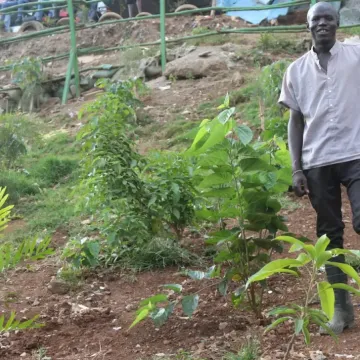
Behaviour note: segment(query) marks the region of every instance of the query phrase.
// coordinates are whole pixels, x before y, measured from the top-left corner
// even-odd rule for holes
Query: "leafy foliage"
[[[18,247],[9,243],[0,246],[0,273],[6,270],[14,267],[22,261],[25,260],[29,260],[33,261],[37,260],[42,259],[54,253],[54,250],[50,248],[51,237],[47,237],[43,239],[39,239],[38,237],[32,237],[34,238],[24,239]]]
[[[105,83],[107,92],[83,111],[81,116],[85,114],[90,117],[88,124],[83,128],[79,136],[84,154],[83,169],[83,179],[80,190],[83,197],[83,208],[96,217],[102,237],[99,241],[101,253],[98,257],[107,265],[116,263],[127,257],[138,262],[140,253],[144,254],[145,264],[151,256],[145,251],[153,238],[163,237],[167,238],[171,233],[175,233],[179,239],[186,225],[190,223],[193,217],[194,190],[191,183],[187,160],[175,154],[155,154],[148,159],[136,152],[132,136],[132,130],[136,121],[135,107],[140,103],[136,97],[138,83],[130,81],[118,84]],[[77,265],[88,265],[87,261],[77,261]],[[86,247],[88,243],[83,243],[80,248]]]
[[[16,320],[16,313],[12,311],[8,319],[5,318],[5,314],[3,314],[0,318],[0,335],[7,332],[12,331],[17,331],[31,329],[39,328],[43,326],[43,325],[37,322],[39,315],[37,315],[34,317],[26,321]]]
[[[290,253],[299,252],[298,258],[288,258],[276,260],[267,264],[247,280],[246,288],[250,287],[252,283],[262,281],[277,273],[285,273],[296,276],[300,275],[302,270],[306,270],[310,275],[310,280],[304,294],[304,302],[301,304],[291,304],[276,308],[270,311],[269,316],[273,316],[277,317],[272,324],[267,327],[266,332],[286,321],[291,320],[294,325],[294,333],[283,360],[288,358],[291,349],[294,342],[295,338],[301,334],[304,338],[306,344],[310,343],[310,334],[309,325],[314,324],[319,325],[328,331],[330,335],[335,336],[330,329],[326,326],[326,322],[332,319],[334,312],[334,289],[338,288],[350,291],[355,294],[360,295],[360,291],[346,284],[331,284],[326,281],[322,281],[319,277],[319,269],[326,264],[330,264],[338,267],[355,281],[357,285],[360,285],[360,278],[356,271],[349,265],[335,262],[328,262],[332,257],[342,254],[351,254],[349,255],[360,257],[360,252],[356,250],[335,249],[327,250],[330,240],[325,236],[320,237],[314,245],[309,244],[290,236],[278,236],[273,242],[285,242],[291,244],[289,251]],[[321,310],[310,307],[310,304],[316,295],[320,298]]]
[[[48,156],[39,160],[35,165],[30,171],[32,176],[39,180],[40,184],[44,186],[50,186],[56,184],[72,173],[76,169],[77,165],[77,161],[75,160],[64,158],[64,159],[53,156]]]

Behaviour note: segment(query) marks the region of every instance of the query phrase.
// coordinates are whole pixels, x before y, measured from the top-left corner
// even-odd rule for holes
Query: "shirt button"
[[[332,103],[331,105],[330,103],[330,107],[333,107]]]
[[[331,80],[330,76],[329,78],[328,76],[328,80]]]
[[[330,122],[333,122],[333,119],[330,119]]]
[[[330,93],[333,91],[329,90],[329,94]]]

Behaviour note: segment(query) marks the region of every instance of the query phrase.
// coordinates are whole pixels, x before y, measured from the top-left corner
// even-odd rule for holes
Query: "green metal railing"
[[[133,18],[115,20],[86,25],[76,26],[74,12],[74,5],[87,5],[96,2],[100,0],[50,0],[52,4],[56,4],[55,7],[42,8],[43,11],[58,8],[63,8],[67,4],[69,19],[69,26],[61,26],[32,33],[5,39],[0,39],[0,46],[7,44],[39,37],[62,33],[70,31],[71,47],[70,52],[61,54],[54,56],[41,59],[43,63],[69,58],[68,66],[65,78],[65,85],[61,103],[66,103],[68,97],[70,80],[73,75],[75,77],[76,95],[80,95],[78,56],[89,54],[102,53],[112,51],[124,50],[129,48],[160,45],[162,70],[164,71],[166,66],[166,44],[171,43],[210,36],[234,33],[251,33],[274,32],[284,33],[285,32],[301,32],[306,31],[306,25],[300,25],[277,26],[267,27],[257,27],[233,29],[226,29],[195,35],[166,40],[166,33],[165,29],[166,17],[187,15],[199,13],[209,12],[213,10],[224,12],[231,11],[257,11],[298,6],[303,5],[313,5],[318,1],[314,0],[302,0],[272,5],[267,5],[256,7],[209,7],[170,13],[165,13],[165,0],[160,0],[160,14]],[[94,47],[83,49],[77,49],[76,38],[76,30],[81,30],[106,25],[136,21],[148,20],[149,19],[160,19],[160,40],[152,42],[106,48],[102,47]],[[6,8],[1,11],[2,14],[11,14],[16,9],[25,5],[21,4]],[[11,68],[8,66],[0,66],[0,71],[5,71]],[[342,26],[342,28],[358,27],[358,25]],[[48,1],[39,3],[49,5]],[[37,6],[39,2],[32,3]],[[22,10],[26,12],[29,10]]]

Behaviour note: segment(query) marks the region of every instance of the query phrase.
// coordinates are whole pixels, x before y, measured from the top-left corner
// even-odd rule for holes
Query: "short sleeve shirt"
[[[279,103],[291,109],[299,111],[303,114],[305,123],[303,140],[302,159],[303,170],[360,159],[360,45],[339,43],[338,40],[330,51],[327,73],[321,66],[317,54],[313,49],[291,64],[285,73]]]

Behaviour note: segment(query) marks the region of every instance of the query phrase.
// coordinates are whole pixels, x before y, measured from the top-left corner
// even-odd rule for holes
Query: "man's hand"
[[[301,197],[305,195],[305,194],[309,194],[309,191],[306,177],[302,171],[298,171],[300,172],[296,172],[293,176],[293,188],[296,195],[296,196]]]

